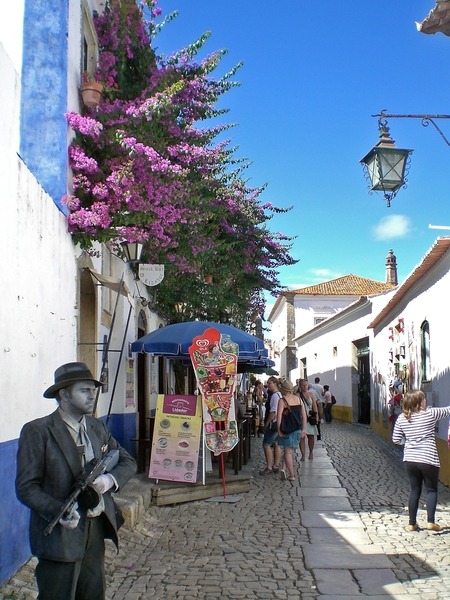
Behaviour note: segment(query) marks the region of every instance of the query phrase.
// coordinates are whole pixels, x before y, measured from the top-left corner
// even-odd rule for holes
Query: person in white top
[[[427,491],[426,501],[427,517],[427,528],[434,531],[441,531],[442,527],[435,523],[435,514],[437,503],[437,496],[440,464],[435,441],[435,427],[437,421],[450,416],[450,406],[444,407],[426,407],[426,395],[421,391],[412,391],[407,393],[403,401],[402,412],[396,420],[391,440],[398,445],[404,445],[403,459],[410,484],[410,493],[408,506],[409,516],[409,531],[418,531],[417,515],[422,487],[424,483]]]
[[[324,389],[324,396],[323,394],[324,402],[324,409],[325,423],[331,423],[332,421],[332,411],[331,413],[332,405],[332,400],[331,396],[332,396],[331,392],[329,390],[329,386],[325,384]]]
[[[320,377],[315,377],[314,383],[310,385],[315,391],[318,397],[317,404],[319,415],[319,424],[324,421],[324,399],[323,397],[324,393],[324,389],[320,382]]]
[[[314,384],[311,384],[311,385],[316,391],[320,399],[321,398],[322,400],[323,392],[324,394],[324,389],[322,385],[320,383],[320,379],[319,377],[315,377]],[[323,401],[323,400],[320,401],[324,402]]]

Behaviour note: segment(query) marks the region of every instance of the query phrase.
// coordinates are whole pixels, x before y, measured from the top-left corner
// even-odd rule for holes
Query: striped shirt
[[[392,436],[392,440],[395,444],[404,445],[404,450],[403,461],[430,464],[439,467],[440,465],[435,439],[435,426],[437,421],[443,418],[450,416],[450,406],[445,407],[427,407],[426,410],[411,414],[411,422],[408,421],[403,414],[399,415],[395,423]]]

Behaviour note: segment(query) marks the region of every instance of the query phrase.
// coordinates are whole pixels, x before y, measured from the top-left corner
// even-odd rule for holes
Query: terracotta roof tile
[[[275,314],[281,302],[283,297],[293,297],[296,295],[337,295],[366,296],[381,293],[396,287],[394,285],[376,281],[350,274],[339,278],[318,284],[294,290],[283,291],[278,297],[268,317],[268,321],[272,323],[272,318]]]
[[[377,294],[394,288],[394,285],[376,281],[350,274],[336,279],[311,286],[295,290],[294,293],[301,295],[356,295],[361,296]]]

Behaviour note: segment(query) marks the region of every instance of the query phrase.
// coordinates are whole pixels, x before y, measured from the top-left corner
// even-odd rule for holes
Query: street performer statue
[[[55,372],[55,383],[44,392],[44,397],[57,399],[59,405],[54,413],[25,424],[21,432],[17,460],[16,494],[19,500],[31,510],[29,535],[31,551],[38,559],[36,578],[39,591],[38,600],[104,600],[106,590],[104,565],[105,539],[118,543],[117,530],[122,523],[119,510],[110,493],[121,489],[136,471],[136,462],[111,435],[102,421],[91,416],[95,402],[95,388],[101,385],[92,375],[85,363],[74,362],[62,365]]]

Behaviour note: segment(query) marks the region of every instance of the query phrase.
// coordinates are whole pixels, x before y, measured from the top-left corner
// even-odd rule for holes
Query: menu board
[[[203,400],[203,414],[205,445],[216,455],[225,452],[229,452],[238,442],[237,424],[235,414],[234,394],[236,382],[238,353],[238,345],[232,341],[229,336],[221,335],[217,329],[209,328],[200,336],[195,337],[189,349],[191,359]]]
[[[201,398],[193,395],[158,395],[157,402],[149,474],[149,478],[196,483],[202,421]]]

